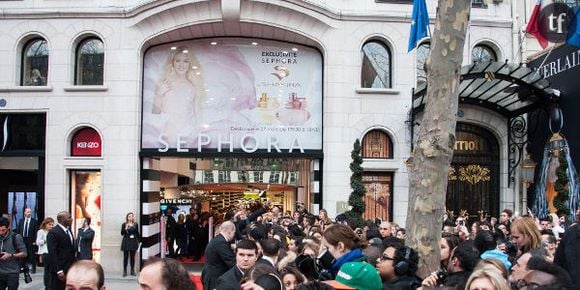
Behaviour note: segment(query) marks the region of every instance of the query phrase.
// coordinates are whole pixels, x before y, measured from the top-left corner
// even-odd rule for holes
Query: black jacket
[[[416,277],[407,276],[403,276],[395,279],[391,281],[386,281],[382,283],[383,287],[383,289],[396,290],[414,290],[421,286],[421,281]]]
[[[95,234],[94,230],[89,227],[85,231],[81,228],[78,229],[76,244],[77,242],[76,252],[77,250],[77,259],[81,260],[85,259],[88,260],[92,260],[93,256],[92,249],[92,245],[94,238]]]
[[[218,278],[232,268],[236,262],[234,253],[230,246],[230,244],[221,233],[211,240],[206,248],[205,253],[206,262],[205,263],[202,270],[202,274],[203,290],[210,290],[215,288]]]
[[[580,285],[580,224],[577,223],[567,229],[563,236],[557,249],[555,254],[554,263],[558,265],[567,270],[571,277],[575,285]]]
[[[236,266],[234,266],[229,270],[221,276],[218,278],[217,283],[215,289],[220,290],[240,290],[241,288],[240,282],[243,276],[243,274],[240,269]]]
[[[75,247],[73,241],[72,243],[69,236],[59,225],[55,225],[53,229],[49,231],[47,237],[48,257],[51,268],[54,274],[58,273],[60,271],[64,271],[65,275],[69,268],[75,260]]]

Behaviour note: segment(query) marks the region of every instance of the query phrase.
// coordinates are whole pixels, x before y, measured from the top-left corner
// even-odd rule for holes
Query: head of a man
[[[66,211],[63,211],[57,214],[57,222],[63,226],[66,227],[70,227],[72,223],[72,218],[70,213]]]
[[[475,247],[472,241],[466,241],[461,243],[451,251],[448,267],[448,272],[453,273],[465,271],[470,272],[475,268],[480,259],[480,253]]]
[[[255,263],[258,257],[258,247],[255,241],[249,240],[242,240],[237,243],[236,248],[236,264],[239,269],[245,272],[252,267]]]
[[[187,271],[181,263],[176,260],[169,258],[162,258],[153,257],[147,260],[139,275],[138,282],[140,290],[168,290],[172,289],[187,290],[192,290],[196,289]]]
[[[220,233],[224,236],[227,241],[232,241],[235,235],[235,226],[233,222],[229,221],[226,221],[222,223],[219,228],[220,229]]]
[[[529,261],[533,259],[534,260],[540,259],[545,261],[547,253],[545,247],[540,249],[535,249],[530,251],[523,254],[518,258],[514,264],[511,269],[511,274],[510,272],[509,280],[511,283],[515,283],[519,280],[523,279],[532,269],[529,268]]]
[[[1,218],[0,216],[0,237],[4,237],[9,232],[10,224],[10,220],[7,218],[2,216]]]
[[[24,211],[24,217],[29,218],[32,216],[32,210],[30,208],[26,208]]]
[[[392,235],[391,228],[391,224],[387,221],[382,221],[379,227],[379,231],[381,235],[382,238],[384,238],[388,237]]]
[[[79,260],[72,265],[68,271],[66,277],[66,290],[104,290],[107,288],[104,284],[105,279],[103,269],[101,265],[91,260]]]
[[[390,281],[403,276],[414,276],[417,270],[418,260],[418,256],[416,252],[410,248],[405,246],[401,243],[394,242],[387,245],[381,256],[377,260],[376,268],[383,281]]]
[[[513,211],[510,209],[504,209],[500,214],[500,220],[499,218],[500,223],[508,223],[510,220],[513,214]]]

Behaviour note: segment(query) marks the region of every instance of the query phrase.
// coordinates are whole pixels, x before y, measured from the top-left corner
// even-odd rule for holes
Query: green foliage
[[[349,196],[348,204],[353,208],[344,214],[358,226],[361,226],[363,223],[362,216],[365,210],[365,206],[363,198],[365,196],[366,190],[362,182],[362,178],[363,172],[362,165],[363,159],[361,155],[361,147],[360,140],[356,138],[351,155],[352,161],[349,166],[352,173],[350,180],[350,184],[352,191]]]
[[[555,191],[558,193],[554,199],[554,206],[557,210],[558,213],[563,213],[567,215],[569,214],[568,206],[567,205],[569,196],[568,195],[569,188],[568,186],[569,180],[567,174],[568,167],[568,163],[563,152],[560,152],[559,156],[559,160],[560,166],[557,168],[556,173],[558,178],[554,186]]]

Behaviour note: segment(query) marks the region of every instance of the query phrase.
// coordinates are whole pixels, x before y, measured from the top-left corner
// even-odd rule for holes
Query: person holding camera
[[[338,224],[329,226],[324,232],[323,235],[322,243],[326,250],[319,257],[319,262],[321,267],[328,272],[330,279],[334,279],[341,266],[349,262],[366,262],[367,258],[363,253],[361,247],[361,240],[349,226]]]
[[[9,219],[5,217],[0,217],[0,289],[17,290],[19,285],[20,262],[19,260],[27,257],[27,249],[25,244],[21,235],[14,233],[9,229],[10,225]]]

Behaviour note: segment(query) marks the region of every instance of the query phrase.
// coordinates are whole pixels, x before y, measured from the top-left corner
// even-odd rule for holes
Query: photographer
[[[5,217],[0,217],[0,288],[3,289],[14,290],[18,289],[19,284],[20,262],[19,260],[27,257],[26,247],[21,236],[9,230],[10,221]]]

